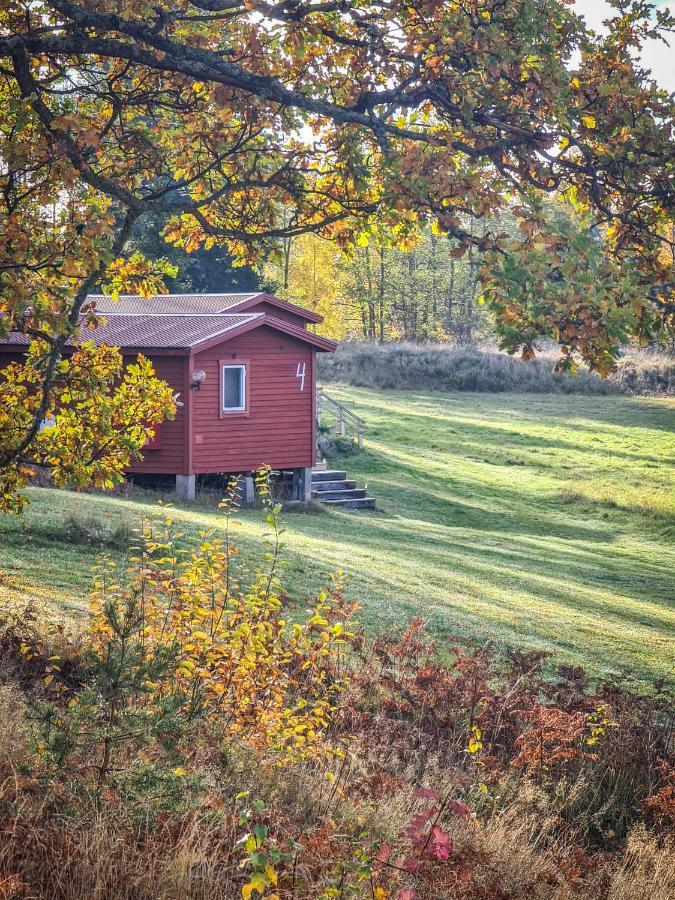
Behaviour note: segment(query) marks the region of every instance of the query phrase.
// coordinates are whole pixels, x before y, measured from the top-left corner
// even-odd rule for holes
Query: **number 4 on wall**
[[[300,392],[304,391],[305,375],[305,362],[299,362],[297,366],[296,375],[297,378],[300,379]]]

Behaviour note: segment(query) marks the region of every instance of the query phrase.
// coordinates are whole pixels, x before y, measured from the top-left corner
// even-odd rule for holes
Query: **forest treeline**
[[[325,317],[323,332],[335,339],[394,341],[454,340],[462,344],[492,337],[490,313],[482,303],[478,283],[479,254],[473,247],[460,257],[456,243],[426,228],[417,244],[404,249],[397,247],[383,232],[361,242],[349,256],[342,255],[334,244],[310,233],[285,241],[281,255],[264,263],[260,272],[261,284],[272,292],[286,299],[318,311]]]

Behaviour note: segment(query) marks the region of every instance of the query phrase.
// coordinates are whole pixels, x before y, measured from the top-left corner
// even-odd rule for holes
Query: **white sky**
[[[652,70],[653,75],[660,85],[670,91],[675,91],[675,35],[667,36],[671,46],[666,46],[662,41],[650,41],[645,47],[642,57],[642,65]],[[576,0],[575,5],[576,11],[584,16],[589,26],[598,31],[602,30],[602,20],[610,17],[617,12],[604,0]],[[657,0],[656,6],[669,8],[672,13],[675,9],[675,0]]]

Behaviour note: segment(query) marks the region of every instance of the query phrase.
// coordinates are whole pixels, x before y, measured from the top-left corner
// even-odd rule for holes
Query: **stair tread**
[[[343,494],[348,495],[352,494],[356,491],[365,493],[365,488],[337,488],[329,490],[314,491],[312,492],[320,495],[327,494]]]
[[[339,481],[350,480],[346,473],[338,472],[329,472],[325,473],[320,473],[321,477],[312,476],[312,483],[322,483],[326,481]]]
[[[363,499],[366,497],[366,493],[365,489],[358,489],[354,489],[339,491],[313,492],[313,498],[323,502],[329,502],[333,500]]]
[[[347,506],[351,506],[354,508],[375,508],[375,498],[367,497],[362,498],[358,498],[330,500],[321,501],[326,505]]]
[[[366,496],[364,497],[356,498],[352,498],[351,499],[360,500],[372,500],[376,499],[374,498]],[[337,499],[335,500],[327,500],[324,502],[329,503],[337,503],[341,500]],[[349,499],[351,498],[345,498],[345,499]]]

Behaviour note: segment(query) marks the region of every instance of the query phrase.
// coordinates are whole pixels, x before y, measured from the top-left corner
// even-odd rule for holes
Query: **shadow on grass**
[[[487,529],[480,523],[451,522],[431,533],[427,523],[401,517],[380,523],[371,516],[367,528],[359,529],[358,546],[371,552],[376,556],[396,553],[413,568],[420,567],[436,582],[438,574],[462,573],[499,588],[507,578],[526,592],[534,595],[543,593],[573,607],[587,607],[590,601],[585,595],[583,600],[574,601],[568,598],[587,594],[590,586],[628,593],[640,587],[639,603],[663,605],[672,582],[669,574],[656,563],[652,564],[631,553],[618,554],[608,546],[615,538],[591,529],[580,527],[567,533],[563,528],[554,539],[550,527],[545,535],[541,527],[509,527],[504,523]],[[347,522],[342,522],[331,529],[331,541],[342,540],[346,555],[354,533]],[[623,614],[618,608],[611,614],[621,618]],[[599,603],[597,608],[607,611],[607,604]],[[474,541],[467,537],[467,531],[475,534]],[[333,520],[345,514],[333,514]]]
[[[664,402],[668,397],[653,398],[619,397],[608,395],[576,398],[558,394],[543,394],[431,393],[387,391],[377,393],[357,388],[358,394],[350,404],[358,414],[369,409],[377,416],[391,406],[403,403],[407,406],[405,417],[409,416],[411,408],[417,407],[435,411],[433,417],[438,418],[437,409],[444,409],[453,413],[458,420],[487,415],[498,418],[516,411],[519,421],[550,421],[558,423],[566,419],[577,430],[597,431],[602,424],[611,425],[621,429],[641,429],[673,432],[672,415],[665,415]],[[635,421],[642,415],[649,416],[649,423],[644,425]],[[664,410],[663,421],[656,420],[653,413]],[[351,397],[357,392],[352,389],[348,389]],[[570,403],[575,405],[570,411]]]
[[[433,434],[434,440],[443,440],[445,430],[454,437],[448,441],[448,451],[456,455],[465,455],[480,460],[488,453],[504,454],[519,451],[540,452],[543,448],[564,451],[583,457],[598,456],[605,459],[612,458],[654,463],[663,462],[660,457],[630,450],[608,449],[606,445],[592,446],[587,443],[582,445],[557,437],[553,438],[537,433],[529,436],[507,422],[497,425],[475,421],[475,417],[454,417],[451,421],[454,427],[450,428],[448,421],[443,415],[438,414],[406,412],[406,423],[416,432],[402,438],[391,431],[397,445],[418,446],[419,434],[428,435]],[[550,465],[529,457],[526,464],[550,468]],[[542,417],[538,415],[531,418],[539,423]],[[585,426],[579,425],[577,430],[583,430]],[[434,449],[443,450],[442,446]],[[361,408],[359,414],[364,414]],[[577,429],[576,421],[573,427]],[[508,447],[503,446],[508,441]]]

